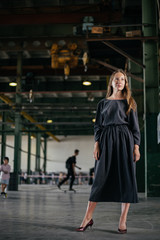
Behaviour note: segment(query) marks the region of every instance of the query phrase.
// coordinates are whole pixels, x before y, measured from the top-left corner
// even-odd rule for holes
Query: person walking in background
[[[74,191],[74,189],[72,188],[75,178],[75,168],[82,169],[76,165],[76,157],[79,153],[79,151],[77,148],[74,152],[74,155],[68,158],[66,162],[66,167],[68,171],[67,176],[60,182],[59,182],[57,186],[59,187],[57,188],[61,188],[62,183],[63,184],[71,177],[69,189],[70,191]]]
[[[1,184],[1,188],[2,190],[1,195],[4,196],[5,199],[7,196],[7,187],[9,183],[10,176],[10,172],[11,168],[9,164],[8,165],[9,159],[8,157],[4,157],[3,163],[0,167],[0,171],[2,172]]]
[[[24,174],[24,183],[27,184],[27,180],[28,176],[26,171]]]
[[[94,128],[95,140],[94,150],[95,166],[95,175],[87,208],[86,213],[80,227],[75,230],[81,232],[82,232],[93,225],[93,221],[92,216],[97,203],[98,202],[121,202],[121,213],[119,221],[118,232],[123,234],[127,232],[126,224],[128,211],[131,203],[138,203],[136,178],[135,173],[136,162],[140,159],[139,144],[140,146],[140,134],[137,113],[137,108],[135,100],[132,97],[128,84],[128,80],[125,72],[121,69],[116,71],[111,75],[106,98],[101,100],[98,104],[95,124]]]

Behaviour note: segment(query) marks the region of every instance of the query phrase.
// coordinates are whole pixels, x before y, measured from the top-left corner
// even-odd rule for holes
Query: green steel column
[[[160,162],[160,147],[157,143],[157,117],[159,110],[159,99],[158,94],[159,82],[158,59],[158,40],[157,42],[153,40],[149,40],[143,43],[143,54],[144,64],[146,65],[146,69],[144,71],[144,75],[145,83],[144,88],[145,126],[145,193],[146,197],[151,196],[160,197],[160,189],[159,182],[160,170],[159,166]],[[142,17],[143,23],[148,24],[148,26],[144,25],[143,30],[144,36],[158,36],[157,1],[153,0],[142,0]]]
[[[21,126],[20,119],[21,121],[20,113],[17,111],[15,111],[15,130],[14,135],[15,133],[14,146],[14,176],[13,180],[14,182],[13,187],[14,185],[13,190],[18,190],[18,178],[19,178],[18,174],[20,170],[20,166],[21,152]],[[19,52],[17,58],[17,79],[16,94],[16,98],[15,102],[17,107],[21,102],[21,97],[19,93],[21,92],[21,86],[22,68],[22,54],[23,53]]]
[[[41,134],[39,133],[37,133],[36,140],[36,163],[35,170],[38,171],[40,170],[40,150],[41,138]]]
[[[44,137],[44,162],[43,167],[44,173],[46,173],[46,169],[47,157],[47,137]]]
[[[6,122],[6,114],[4,111],[2,114],[2,132],[1,143],[1,165],[3,162],[3,158],[5,157],[6,153],[6,137],[5,128],[5,124],[3,124],[4,123]]]
[[[145,169],[144,146],[144,109],[143,90],[142,92],[144,84],[142,82],[136,81],[133,79],[130,80],[132,81],[131,83],[133,94],[134,99],[136,100],[138,113],[138,117],[141,133],[141,140],[140,149],[141,157],[140,161],[137,162],[136,167],[136,174],[138,189],[139,192],[145,192]],[[139,66],[133,62],[131,62],[131,69],[137,77],[140,77],[144,79],[143,73],[143,69]],[[139,90],[140,94],[137,94],[135,90],[134,92],[134,89]],[[137,61],[139,61],[143,59],[141,59],[137,59]]]
[[[27,175],[30,175],[31,163],[30,165],[31,161],[31,132],[29,132],[28,135],[28,155],[27,170]],[[27,181],[27,183],[30,183],[30,178],[28,178]]]
[[[15,133],[14,146],[14,170],[15,178],[17,178],[17,185],[18,183],[18,173],[20,169],[20,165],[21,149],[20,151],[21,147],[21,135],[20,130],[21,132],[20,121],[20,115],[17,111],[15,114],[15,128],[14,135]],[[17,186],[18,188],[18,185]]]

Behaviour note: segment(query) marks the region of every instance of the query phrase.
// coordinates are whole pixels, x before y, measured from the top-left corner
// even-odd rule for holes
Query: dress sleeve
[[[102,129],[102,115],[101,111],[102,107],[102,103],[100,101],[97,106],[96,119],[94,127],[94,136],[95,142],[98,141],[99,141],[101,135]]]
[[[135,111],[132,110],[134,109],[131,109],[130,114],[130,128],[132,132],[134,140],[134,144],[140,145],[140,132],[139,128],[138,117],[137,110]]]

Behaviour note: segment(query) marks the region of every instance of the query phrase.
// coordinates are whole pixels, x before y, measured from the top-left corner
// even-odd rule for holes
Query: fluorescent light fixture
[[[13,81],[9,83],[9,87],[10,86],[14,87],[17,86],[17,83]]]
[[[87,81],[83,81],[83,85],[88,86],[90,86],[92,83],[91,82],[86,80]]]
[[[52,123],[53,121],[49,119],[48,121],[47,119],[47,123]]]

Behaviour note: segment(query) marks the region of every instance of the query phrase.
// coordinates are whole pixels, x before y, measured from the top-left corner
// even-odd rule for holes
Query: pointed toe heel
[[[84,232],[88,227],[92,228],[93,223],[94,223],[92,219],[85,225],[87,226],[77,228],[76,231],[79,232]]]

